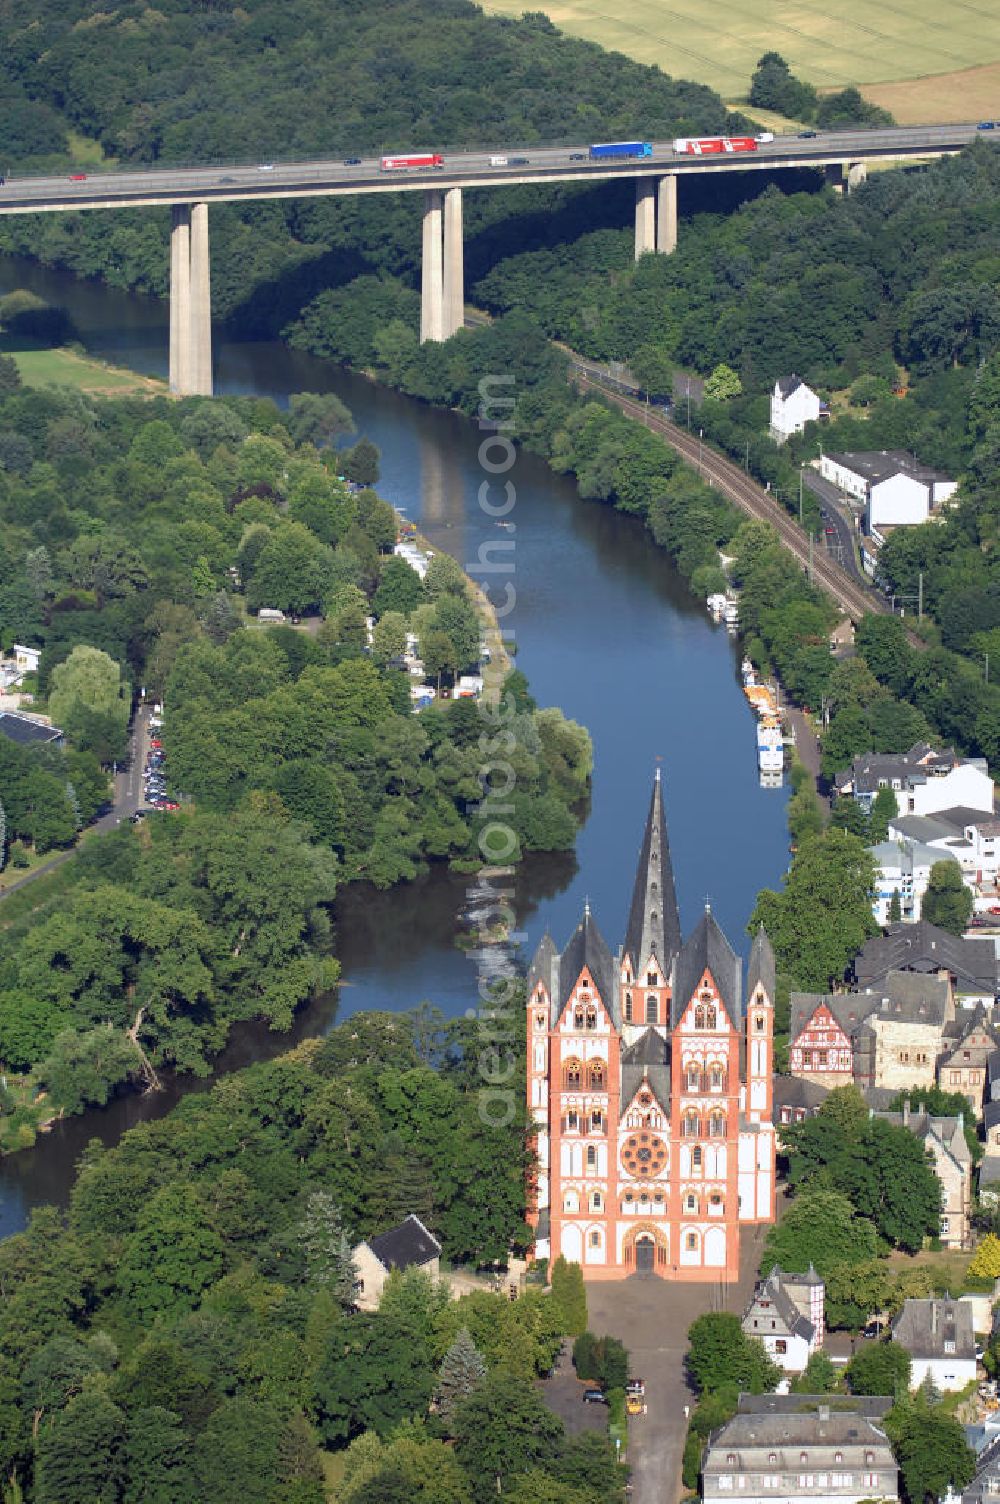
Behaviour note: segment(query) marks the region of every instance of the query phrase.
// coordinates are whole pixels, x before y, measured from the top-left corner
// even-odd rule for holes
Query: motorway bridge
[[[0,215],[164,206],[172,207],[170,298],[170,388],[176,394],[212,394],[208,213],[210,203],[419,191],[423,196],[421,340],[443,340],[462,327],[464,303],[462,190],[532,183],[589,182],[628,177],[636,182],[635,254],[671,253],[677,245],[677,181],[686,175],[802,168],[821,168],[835,188],[852,187],[864,180],[867,162],[903,163],[956,153],[979,134],[977,124],[942,126],[875,128],[781,136],[759,143],[756,150],[704,156],[676,154],[670,141],[654,142],[651,157],[589,160],[589,145],[443,152],[441,166],[384,171],[377,157],[302,162],[150,168],[7,180],[0,187]]]

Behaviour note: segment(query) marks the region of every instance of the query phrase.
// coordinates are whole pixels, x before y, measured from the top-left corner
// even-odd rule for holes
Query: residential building
[[[829,1093],[829,1089],[809,1080],[786,1074],[775,1074],[773,1086],[773,1118],[780,1139],[780,1125],[804,1121],[816,1113]]]
[[[930,874],[934,866],[943,861],[957,861],[953,853],[908,839],[884,841],[867,849],[875,866],[875,889],[872,904],[873,915],[881,927],[893,921],[893,903],[898,901],[899,917],[903,922],[915,922],[922,917],[922,903],[929,884]]]
[[[879,1004],[879,998],[871,994],[848,993],[829,995],[792,993],[790,1001],[790,1029],[789,1068],[792,1075],[829,1089],[851,1084],[854,1080],[854,1038],[862,1023]]]
[[[1000,1494],[1000,1437],[992,1427],[986,1426],[984,1430],[985,1447],[978,1453],[975,1476],[962,1492],[960,1504],[995,1504]]]
[[[35,673],[38,669],[42,649],[14,643],[12,650],[15,666],[20,674]]]
[[[941,473],[921,464],[912,454],[901,450],[866,452],[845,452],[820,456],[820,475],[864,506],[864,533],[873,534],[887,528],[924,523],[957,490],[957,483]]]
[[[835,785],[838,795],[851,795],[868,811],[879,789],[890,788],[896,793],[898,815],[930,815],[961,807],[993,817],[994,788],[985,758],[961,759],[952,748],[940,753],[925,743],[918,743],[905,754],[866,753],[855,758],[851,766],[836,775]]]
[[[766,1278],[759,1280],[742,1319],[742,1327],[746,1335],[760,1340],[774,1362],[786,1372],[796,1374],[804,1370],[811,1354],[823,1344],[825,1284],[811,1265],[806,1274],[789,1274],[775,1266]]]
[[[18,712],[5,710],[0,713],[0,733],[23,746],[45,744],[62,745],[63,733],[60,729],[53,726],[47,719]]]
[[[891,1327],[892,1339],[907,1350],[911,1358],[911,1388],[917,1389],[928,1376],[936,1389],[943,1393],[962,1389],[976,1377],[975,1339],[971,1306],[966,1302],[937,1297],[928,1299],[907,1299]]]
[[[795,433],[802,432],[807,422],[818,420],[823,406],[818,396],[794,372],[791,376],[779,378],[776,382],[770,399],[770,432],[776,443],[782,444]]]
[[[971,1110],[977,1119],[982,1113],[987,1084],[987,1073],[990,1056],[1000,1047],[1000,1035],[987,1018],[981,1003],[968,1014],[965,1010],[945,1027],[942,1053],[937,1065],[937,1082],[943,1091],[962,1092],[969,1101]]]
[[[588,907],[563,952],[545,935],[530,965],[527,986],[527,1103],[535,1125],[538,1171],[529,1196],[536,1257],[578,1261],[589,1279],[621,1278],[641,1270],[681,1281],[737,1278],[741,1225],[774,1220],[775,1150],[772,1110],[774,956],[762,930],[753,943],[745,990],[738,960],[708,906],[689,938],[682,943],[660,780],[656,772],[623,946],[613,958]]]
[[[724,1504],[735,1499],[753,1503],[774,1500],[776,1504],[858,1504],[862,1500],[879,1499],[891,1504],[899,1498],[897,1465],[882,1422],[893,1401],[882,1397],[841,1397],[771,1394],[756,1396],[741,1393],[737,1414],[710,1437],[702,1468],[702,1497],[705,1504]]]
[[[978,1170],[978,1189],[979,1199],[984,1205],[997,1206],[1000,1202],[1000,1150],[991,1143],[987,1148]]]
[[[854,1072],[856,1082],[863,1088],[873,1086],[898,1091],[914,1086],[930,1086],[935,1083],[937,1062],[941,1053],[945,1027],[955,1016],[951,991],[946,978],[925,976],[904,972],[889,972],[878,988],[865,989],[876,997],[876,1005],[859,1026],[854,1037]]]
[[[352,1252],[357,1274],[355,1289],[357,1306],[363,1310],[374,1310],[378,1308],[386,1281],[393,1270],[419,1269],[436,1280],[440,1274],[441,1246],[417,1216],[410,1214],[400,1225],[358,1244]]]
[[[962,805],[927,816],[907,815],[893,817],[888,826],[889,839],[913,839],[955,857],[961,867],[964,879],[970,887],[995,886],[1000,858],[1000,821],[994,816]]]
[[[922,919],[916,924],[897,923],[888,927],[887,933],[869,940],[855,959],[852,970],[858,989],[877,991],[891,972],[904,972],[916,975],[945,977],[948,981],[954,1001],[960,1006],[974,1006],[978,1001],[991,1008],[997,994],[998,956],[992,940],[960,938]]]
[[[942,1188],[942,1206],[939,1237],[947,1248],[961,1251],[970,1245],[972,1159],[964,1130],[965,1125],[963,1116],[934,1116],[921,1109],[911,1109],[909,1102],[905,1100],[901,1111],[873,1111],[872,1116],[909,1130],[931,1154],[937,1176]]]

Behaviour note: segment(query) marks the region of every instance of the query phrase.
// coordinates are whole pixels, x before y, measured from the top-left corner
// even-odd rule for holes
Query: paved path
[[[821,755],[819,741],[811,724],[799,707],[787,706],[786,713],[795,733],[795,749],[800,761],[812,776],[814,785],[818,783],[821,773]]]
[[[685,1284],[667,1281],[654,1276],[635,1276],[623,1281],[591,1283],[586,1287],[591,1331],[618,1336],[630,1353],[632,1375],[646,1380],[647,1414],[630,1420],[629,1457],[633,1487],[632,1504],[674,1504],[686,1491],[681,1486],[681,1465],[687,1426],[684,1407],[695,1405],[695,1396],[688,1387],[683,1362],[687,1346],[686,1333],[693,1319],[706,1312],[728,1310],[741,1315],[753,1285],[767,1228],[745,1228],[742,1235],[741,1275],[738,1284]]]

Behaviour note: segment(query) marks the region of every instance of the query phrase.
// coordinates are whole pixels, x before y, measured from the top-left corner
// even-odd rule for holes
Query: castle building
[[[754,940],[744,993],[741,964],[708,907],[688,939],[681,937],[660,780],[657,769],[623,946],[613,957],[588,907],[563,952],[545,935],[529,968],[527,988],[527,1086],[529,1110],[536,1126],[537,1169],[528,1195],[536,1257],[579,1262],[587,1278],[622,1278],[640,1271],[694,1282],[738,1277],[741,1225],[775,1220],[775,1139],[772,1117],[774,955],[763,929]]]

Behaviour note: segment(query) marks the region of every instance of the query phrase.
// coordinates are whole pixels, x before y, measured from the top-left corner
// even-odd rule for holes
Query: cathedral
[[[527,981],[527,1087],[529,1111],[536,1126],[537,1165],[529,1191],[529,1219],[535,1230],[535,1258],[578,1261],[587,1279],[614,1279],[645,1271],[670,1279],[708,1281],[738,1278],[741,1225],[773,1222],[775,1214],[775,1138],[772,1117],[774,955],[763,929],[753,943],[744,991],[741,964],[707,905],[691,936],[682,941],[659,775],[656,771],[623,947],[613,957],[588,907],[561,954],[547,933],[536,950]]]

